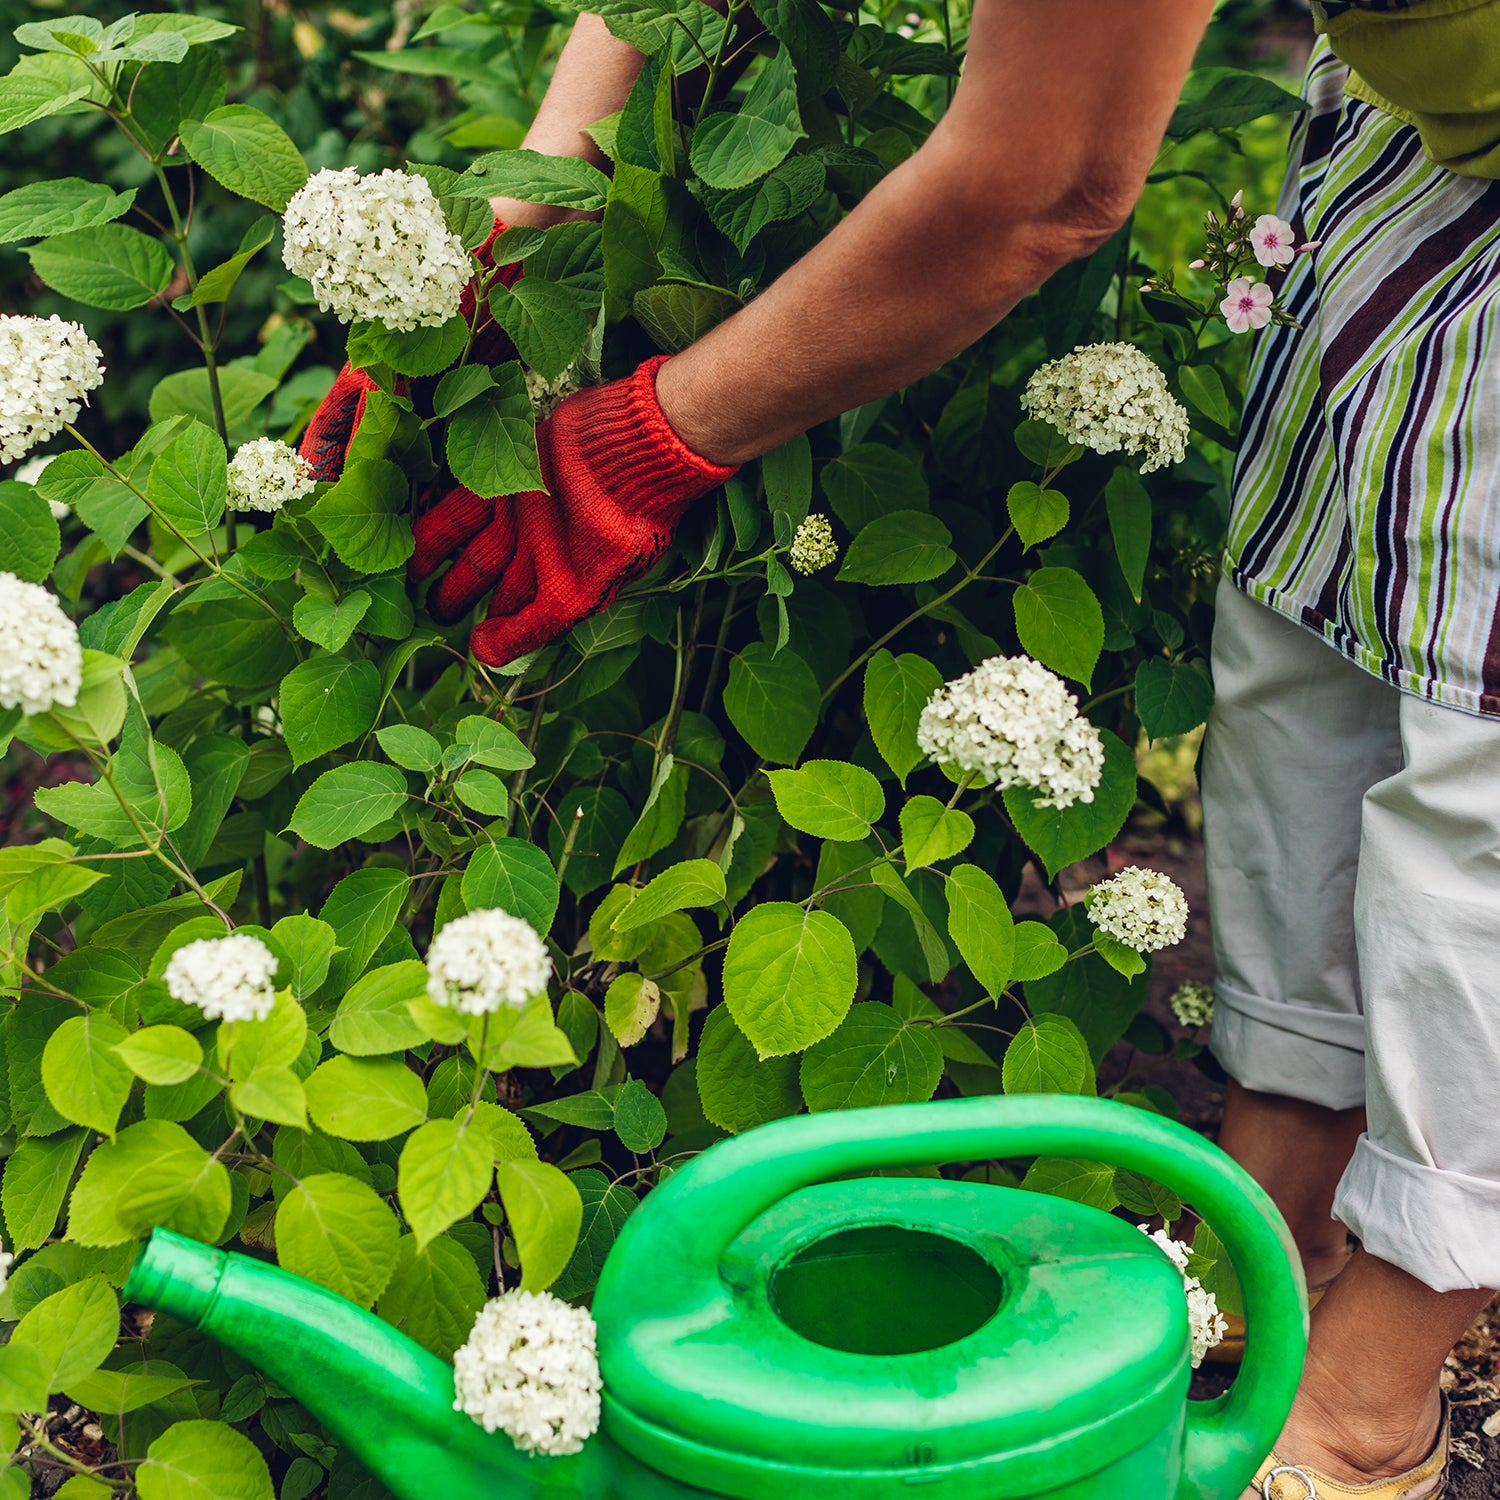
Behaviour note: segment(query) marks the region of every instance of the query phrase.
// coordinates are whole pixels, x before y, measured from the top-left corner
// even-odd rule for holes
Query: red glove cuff
[[[561,404],[545,426],[550,429],[542,443],[544,464],[550,459],[549,489],[575,493],[580,479],[604,492],[627,514],[673,521],[687,504],[723,484],[738,468],[718,464],[692,451],[674,430],[660,407],[655,388],[657,371],[669,356],[658,356],[644,362],[630,377],[578,392]]]

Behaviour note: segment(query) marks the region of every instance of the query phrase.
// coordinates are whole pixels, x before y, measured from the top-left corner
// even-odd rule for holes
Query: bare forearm
[[[931,371],[978,338],[1058,267],[1098,246],[1123,220],[1141,188],[1213,5],[1208,0],[1048,0],[983,0],[975,6],[965,74],[952,107],[923,149],[889,177],[827,238],[753,303],[662,368],[656,385],[665,414],[691,448],[721,463],[745,462],[826,418],[891,392]]]
[[[602,19],[589,13],[580,15],[558,60],[553,77],[523,144],[546,155],[577,157],[603,167],[606,159],[587,131],[587,127],[621,109],[645,61],[641,52],[611,35]],[[498,219],[508,224],[544,227],[583,216],[574,211],[498,197],[491,202]]]

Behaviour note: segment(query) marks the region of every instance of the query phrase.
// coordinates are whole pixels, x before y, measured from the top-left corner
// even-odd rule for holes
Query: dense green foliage
[[[692,510],[671,553],[610,610],[511,670],[486,670],[408,594],[409,499],[445,467],[521,486],[535,461],[522,370],[511,364],[450,387],[465,403],[376,399],[350,477],[257,524],[225,513],[225,457],[251,436],[296,437],[342,356],[341,332],[280,267],[276,215],[313,167],[418,161],[468,246],[485,235],[490,191],[602,210],[602,219],[511,238],[527,269],[506,324],[533,370],[621,375],[651,352],[677,350],[750,299],[920,145],[944,107],[963,52],[963,24],[927,2],[850,16],[801,0],[752,0],[765,29],[732,87],[719,63],[747,44],[696,0],[588,0],[651,59],[625,111],[596,130],[615,170],[565,170],[514,151],[568,19],[537,4],[493,2],[306,18],[265,7],[246,33],[188,15],[52,19],[19,32],[19,63],[0,83],[0,128],[25,145],[26,198],[0,197],[6,308],[75,317],[105,346],[108,381],[38,484],[0,483],[0,531],[35,539],[5,567],[52,586],[82,621],[86,682],[77,708],[0,722],[17,758],[52,753],[82,778],[39,791],[33,841],[0,851],[5,1244],[20,1254],[0,1314],[20,1321],[0,1356],[0,1412],[35,1413],[58,1391],[98,1411],[126,1466],[101,1469],[102,1484],[165,1500],[198,1468],[235,1496],[374,1493],[307,1416],[255,1373],[168,1319],[117,1347],[118,1289],[142,1236],[157,1223],[263,1256],[337,1289],[447,1355],[498,1284],[587,1296],[617,1228],[658,1175],[717,1137],[788,1113],[1004,1090],[1095,1091],[1097,1063],[1124,1036],[1145,1056],[1197,1051],[1142,1015],[1148,961],[1095,935],[1081,907],[1018,923],[1009,911],[1028,860],[1048,876],[1110,843],[1137,802],[1136,741],[1195,729],[1212,701],[1203,653],[1244,352],[1219,321],[1139,291],[1158,266],[1128,228],[937,374],[780,448]],[[950,780],[917,750],[915,720],[934,688],[990,655],[1020,651],[1067,676],[1108,746],[1099,795],[1062,812]],[[1154,475],[1071,447],[1017,404],[1031,370],[1080,342],[1121,337],[1152,354],[1194,413],[1188,460]],[[469,1024],[427,1001],[421,953],[444,920],[500,905],[547,935],[560,981],[528,1010]],[[232,927],[262,936],[282,962],[271,1018],[215,1025],[167,994],[161,975],[178,947]],[[1224,178],[1236,130],[1297,101],[1252,74],[1197,73],[1174,123],[1155,194],[1175,193],[1177,152]],[[1153,1183],[1087,1163],[1044,1160],[982,1170],[1110,1208],[1174,1218],[1181,1206]],[[397,373],[433,374],[432,337],[356,334],[355,350],[393,391]],[[831,513],[844,558],[836,572],[797,577],[787,548],[809,509]],[[675,84],[707,58],[707,97],[673,117]],[[1137,1078],[1119,1097],[1170,1112],[1170,1096]],[[30,1437],[31,1417],[4,1416],[4,1448]],[[23,1470],[0,1473],[0,1500],[25,1493]]]

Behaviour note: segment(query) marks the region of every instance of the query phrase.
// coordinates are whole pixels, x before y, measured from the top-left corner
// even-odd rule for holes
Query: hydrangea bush
[[[1098,1064],[1122,1038],[1136,1053],[1115,1098],[1171,1113],[1145,1064],[1200,1049],[1142,1014],[1151,951],[1180,937],[1186,910],[1171,883],[1129,871],[1045,919],[1012,914],[1027,866],[1044,882],[1111,843],[1138,800],[1137,741],[1194,730],[1212,704],[1204,648],[1245,344],[1219,309],[1238,259],[1174,280],[1127,228],[938,373],[773,451],[692,510],[672,550],[605,612],[503,670],[480,666],[407,584],[412,510],[450,473],[490,496],[538,484],[534,421],[567,392],[682,348],[750,299],[927,138],[960,66],[964,34],[936,8],[831,13],[809,0],[731,3],[731,22],[694,0],[587,0],[649,59],[624,111],[593,126],[613,171],[516,149],[516,120],[484,111],[489,77],[532,103],[561,14],[443,6],[358,65],[460,81],[462,112],[420,158],[345,169],[337,139],[293,140],[265,87],[229,100],[234,27],[195,15],[57,16],[17,30],[22,59],[0,82],[0,131],[67,141],[79,175],[29,182],[0,197],[0,232],[64,316],[0,315],[0,462],[25,465],[0,484],[0,745],[50,773],[21,839],[0,852],[1,1115],[9,1341],[0,1352],[0,1452],[76,1471],[73,1494],[229,1492],[244,1500],[375,1493],[309,1417],[253,1370],[165,1316],[120,1330],[118,1288],[153,1225],[266,1258],[341,1292],[446,1357],[466,1345],[460,1398],[478,1419],[540,1449],[574,1444],[598,1402],[587,1329],[561,1304],[585,1304],[617,1230],[655,1180],[717,1138],[792,1113],[970,1094],[1099,1090]],[[1170,1222],[1182,1206],[1160,1186],[1098,1164],[1044,1158],[984,1166],[989,1178]],[[343,478],[316,484],[295,444],[344,350],[378,382]],[[1165,147],[1301,105],[1269,81],[1217,68],[1194,75]],[[87,410],[128,335],[181,355],[136,407]],[[496,193],[593,214],[546,230],[510,229],[493,256],[523,275],[484,280],[471,252],[490,235]],[[50,1393],[99,1411],[111,1454],[92,1466],[52,1446],[38,1421]],[[519,357],[483,366],[460,302],[474,280]],[[1191,1269],[1234,1310],[1213,1236],[1200,1229]],[[222,223],[244,225],[237,247],[206,258]],[[20,1500],[26,1469],[0,1470],[0,1500]],[[1258,220],[1259,245],[1284,265],[1278,228]]]

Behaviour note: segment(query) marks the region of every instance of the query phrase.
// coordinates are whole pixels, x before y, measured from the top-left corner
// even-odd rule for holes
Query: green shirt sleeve
[[[1419,129],[1428,159],[1460,175],[1500,179],[1500,0],[1382,0],[1376,5],[1338,0],[1313,0],[1314,22],[1352,72],[1348,93],[1376,105]]]

